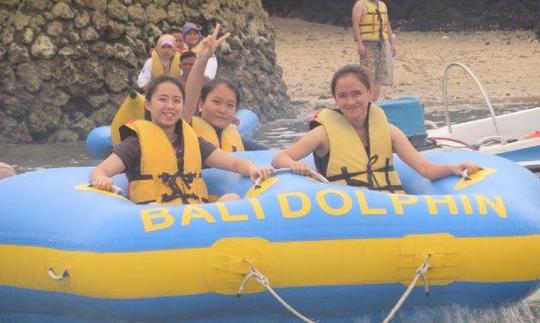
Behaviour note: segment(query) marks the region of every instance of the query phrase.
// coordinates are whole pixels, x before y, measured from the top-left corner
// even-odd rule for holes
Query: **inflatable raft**
[[[91,168],[65,168],[42,170],[13,177],[0,181],[0,265],[0,320],[25,318],[29,321],[178,321],[231,321],[240,322],[297,320],[255,280],[246,278],[254,269],[266,278],[272,289],[293,308],[309,318],[322,321],[347,320],[373,311],[388,313],[412,280],[419,265],[427,260],[429,297],[425,296],[423,286],[417,286],[402,306],[407,308],[458,303],[472,307],[498,305],[521,300],[538,289],[540,280],[540,180],[524,168],[503,158],[471,152],[425,153],[427,159],[437,162],[457,162],[465,159],[479,163],[485,169],[466,180],[451,176],[431,183],[397,160],[395,165],[408,194],[396,195],[322,183],[295,174],[280,174],[254,187],[250,181],[235,174],[216,170],[205,170],[204,176],[212,194],[235,191],[248,197],[239,201],[188,206],[136,205],[121,196],[94,190],[86,185]],[[272,156],[272,152],[246,152],[241,155],[267,166]],[[126,191],[125,177],[117,176],[114,182]]]

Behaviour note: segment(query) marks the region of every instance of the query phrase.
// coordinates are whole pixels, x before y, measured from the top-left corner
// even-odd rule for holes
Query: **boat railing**
[[[505,143],[505,139],[501,136],[498,125],[496,116],[493,108],[484,88],[476,76],[469,67],[464,64],[457,62],[453,62],[448,65],[445,70],[443,78],[442,94],[443,96],[443,105],[445,110],[445,114],[446,124],[448,128],[448,131],[451,135],[452,131],[449,112],[448,107],[447,88],[448,90],[448,78],[449,70],[454,67],[461,67],[474,81],[478,87],[489,110],[491,115],[492,120],[498,139],[504,143]]]

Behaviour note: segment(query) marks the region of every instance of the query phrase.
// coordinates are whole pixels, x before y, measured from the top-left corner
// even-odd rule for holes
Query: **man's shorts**
[[[367,57],[363,58],[360,58],[360,64],[372,72],[376,81],[383,85],[392,85],[393,81],[393,63],[390,44],[387,42],[383,42],[381,48],[377,41],[363,41],[367,51]]]

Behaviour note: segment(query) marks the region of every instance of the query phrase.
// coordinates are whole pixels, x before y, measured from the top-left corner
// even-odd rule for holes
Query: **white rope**
[[[416,271],[416,274],[412,282],[411,282],[406,290],[394,307],[383,322],[386,323],[390,322],[393,317],[403,304],[404,302],[412,291],[416,284],[421,276],[425,283],[424,288],[426,296],[430,295],[429,294],[429,290],[428,283],[426,275],[428,270],[429,270],[429,266],[428,262],[431,255],[428,253],[424,262],[420,265]]]
[[[314,323],[316,322],[309,319],[297,311],[284,300],[274,291],[270,285],[268,278],[256,269],[252,262],[245,258],[242,260],[250,265],[250,272],[246,275],[239,288],[237,296],[239,298],[243,290],[248,281],[253,277],[259,283],[267,290],[268,290],[275,299],[290,312],[303,321],[307,323]]]
[[[68,278],[69,278],[69,274],[67,270],[63,270],[65,271],[60,275],[56,274],[52,268],[49,268],[47,273],[53,280],[58,281]]]
[[[322,175],[311,170],[309,170],[308,174],[304,175],[310,177],[324,184],[329,184],[330,182]],[[272,173],[271,177],[272,176],[283,173],[292,173],[292,169],[290,168],[279,168],[281,169],[277,169]],[[263,181],[261,177],[257,178],[254,184],[255,187],[260,187],[260,185],[262,181]]]

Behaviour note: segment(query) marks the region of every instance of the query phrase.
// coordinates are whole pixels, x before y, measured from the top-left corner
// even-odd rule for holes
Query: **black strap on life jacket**
[[[377,42],[377,45],[379,49],[382,48],[382,42],[384,41],[383,30],[384,26],[383,25],[383,19],[381,13],[379,9],[379,3],[377,0],[375,12],[377,16],[377,19],[379,23],[379,31],[378,29],[379,38]]]
[[[181,199],[183,204],[190,204],[189,200],[195,201],[197,202],[201,201],[206,204],[208,201],[207,199],[200,197],[193,193],[187,193],[182,191],[177,182],[177,180],[179,177],[189,190],[194,179],[200,177],[200,173],[198,174],[192,172],[186,173],[178,172],[174,174],[162,173],[159,177],[165,185],[169,187],[172,191],[170,194],[164,193],[161,195],[162,202],[170,202],[178,198]]]
[[[390,160],[386,157],[385,166],[378,168],[373,168],[373,165],[378,161],[378,154],[370,157],[367,164],[366,171],[354,172],[349,172],[346,166],[341,167],[341,174],[326,177],[331,182],[341,180],[345,180],[346,184],[350,186],[361,187],[365,187],[371,190],[388,191],[392,193],[403,189],[402,185],[391,185],[389,173],[394,170],[394,167],[390,165]],[[375,172],[384,172],[386,181],[386,185],[381,185],[375,176]],[[367,181],[355,179],[353,177],[359,176],[367,173]]]

